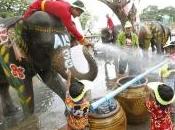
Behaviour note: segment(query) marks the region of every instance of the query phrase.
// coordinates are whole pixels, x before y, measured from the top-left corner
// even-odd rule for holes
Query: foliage
[[[175,8],[171,7],[167,7],[162,9],[158,9],[158,6],[149,6],[147,7],[143,10],[143,11],[141,15],[141,20],[154,20],[158,21],[156,20],[160,21],[162,17],[162,16],[167,15],[173,18],[174,21],[175,19]]]
[[[90,13],[88,12],[84,12],[80,17],[80,22],[82,26],[82,30],[83,28],[84,30],[88,21],[91,17]]]
[[[22,15],[25,10],[26,10],[28,5],[27,2],[28,1],[22,0],[0,0],[0,6],[1,4],[0,9],[0,17],[7,18],[5,17],[17,16]]]

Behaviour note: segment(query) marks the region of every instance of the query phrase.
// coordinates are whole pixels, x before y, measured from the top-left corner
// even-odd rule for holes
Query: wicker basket
[[[130,87],[121,93],[116,97],[117,99],[120,103],[124,110],[126,114],[128,123],[131,124],[138,124],[147,121],[149,119],[149,115],[145,105],[145,99],[148,95],[149,97],[149,92],[145,88],[147,81],[147,79],[142,79],[140,83],[136,85],[134,85]],[[135,77],[129,76],[125,77],[123,77],[118,80],[117,83],[120,86],[130,80],[134,78]]]
[[[127,122],[125,114],[122,108],[118,102],[117,103],[117,107],[114,111],[109,113],[110,114],[104,114],[100,115],[94,114],[89,115],[90,130],[126,130],[127,128]]]

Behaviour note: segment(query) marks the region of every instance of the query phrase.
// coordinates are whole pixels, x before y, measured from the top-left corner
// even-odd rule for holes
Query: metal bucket
[[[146,97],[148,97],[150,93],[149,92],[146,88],[146,87],[148,80],[145,78],[143,78],[136,83],[132,85],[127,89],[116,96],[117,100],[119,101],[125,112],[127,117],[127,122],[130,124],[138,124],[147,121],[149,117],[149,115],[145,105],[145,101]],[[117,80],[118,87],[124,84],[134,78],[134,76],[126,76],[121,78]]]
[[[118,102],[117,101],[117,106],[114,111],[111,112],[107,114],[89,114],[89,118],[90,130],[126,130],[127,128],[127,123],[126,116],[123,109],[122,108]]]

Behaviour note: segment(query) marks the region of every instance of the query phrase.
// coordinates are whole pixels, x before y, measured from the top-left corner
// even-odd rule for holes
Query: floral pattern
[[[25,79],[25,73],[24,75],[25,69],[24,68],[20,66],[18,68],[18,66],[14,64],[10,64],[11,74],[15,77],[19,78],[20,79]]]
[[[87,125],[88,127],[88,116],[89,106],[89,102],[85,100],[82,101],[84,102],[79,103],[81,104],[73,102],[73,100],[69,97],[67,97],[65,101],[67,107],[70,113],[67,118],[68,124],[72,129],[80,130],[84,129]]]
[[[170,113],[170,109],[169,107],[164,109],[164,110],[161,109],[159,105],[157,105],[155,101],[148,100],[147,102],[146,100],[146,106],[148,110],[151,114],[151,126],[150,130],[173,130],[173,124],[171,120]]]

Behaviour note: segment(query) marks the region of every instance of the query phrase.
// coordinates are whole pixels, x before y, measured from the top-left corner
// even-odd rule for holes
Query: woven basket
[[[90,130],[126,130],[127,128],[127,122],[125,114],[122,108],[117,101],[117,106],[116,110],[115,110],[112,112],[108,114],[104,114],[100,115],[94,114],[89,115]]]
[[[147,79],[143,79],[141,83],[137,85],[134,85],[130,87],[121,93],[116,97],[117,99],[120,103],[124,110],[126,114],[128,123],[131,124],[138,124],[147,121],[149,117],[149,115],[145,105],[145,99],[150,93],[145,89],[147,81]],[[118,80],[117,82],[118,86],[120,86],[130,80],[134,78],[135,77],[128,76],[127,77],[123,77]]]

